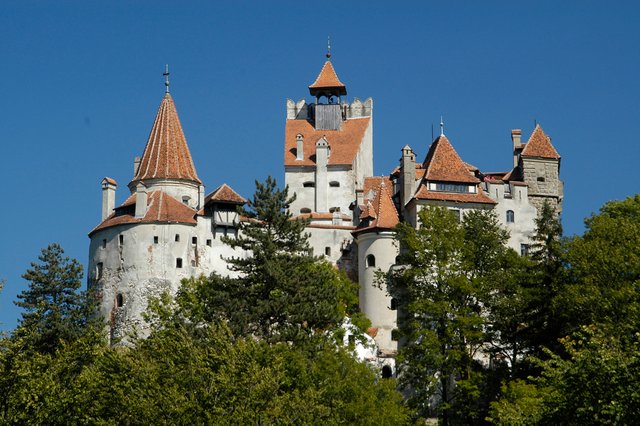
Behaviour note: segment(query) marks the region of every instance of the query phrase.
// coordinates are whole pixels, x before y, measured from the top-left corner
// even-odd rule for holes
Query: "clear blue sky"
[[[282,182],[285,98],[309,98],[307,86],[313,82],[323,63],[327,36],[331,35],[333,64],[348,89],[348,99],[374,97],[374,131],[375,173],[386,174],[397,163],[402,146],[410,144],[422,159],[431,140],[431,126],[444,116],[447,135],[463,159],[485,171],[507,171],[511,163],[510,129],[521,127],[525,138],[538,120],[562,156],[561,176],[566,184],[563,223],[567,235],[582,233],[584,219],[610,199],[620,199],[638,192],[637,160],[640,153],[640,5],[633,1],[555,1],[415,1],[411,2],[363,1],[207,1],[171,2],[154,0],[129,2],[67,1],[5,1],[0,9],[0,156],[1,200],[0,277],[8,281],[0,297],[0,329],[13,329],[20,314],[12,302],[26,284],[20,277],[45,245],[59,241],[68,254],[86,264],[89,240],[86,234],[99,222],[101,203],[100,180],[107,175],[119,181],[117,202],[124,200],[132,174],[134,157],[141,155],[164,90],[162,74],[165,62],[170,64],[172,92],[199,175],[209,192],[224,181],[246,197],[252,194],[255,180],[274,175]]]

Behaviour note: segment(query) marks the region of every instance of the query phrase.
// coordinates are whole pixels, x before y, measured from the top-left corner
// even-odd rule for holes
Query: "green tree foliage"
[[[570,279],[558,303],[564,307],[565,319],[570,331],[575,331],[584,325],[597,324],[605,325],[620,337],[631,336],[640,328],[640,233],[640,194],[621,201],[608,202],[601,209],[600,214],[594,215],[586,220],[586,230],[583,236],[573,238],[570,242],[567,256],[570,267]]]
[[[64,251],[59,244],[54,243],[43,249],[39,257],[39,262],[32,263],[30,268],[22,277],[29,282],[28,288],[18,295],[18,301],[14,303],[24,310],[16,334],[23,336],[29,341],[32,349],[44,352],[52,352],[63,341],[71,341],[79,335],[87,318],[86,304],[83,295],[79,292],[82,276],[82,266],[77,260],[64,257]]]
[[[288,210],[290,203],[296,198],[288,196],[288,189],[279,190],[275,180],[270,177],[263,183],[256,182],[256,191],[253,198],[240,213],[248,219],[242,224],[240,235],[236,238],[226,238],[224,242],[232,247],[248,251],[248,256],[227,259],[231,270],[239,273],[237,278],[222,277],[216,274],[205,280],[192,280],[191,285],[197,288],[198,300],[202,305],[200,314],[208,321],[216,318],[227,322],[234,335],[261,337],[271,342],[284,341],[299,341],[315,334],[337,326],[348,312],[354,310],[357,286],[332,266],[313,257],[304,230],[306,222],[294,220]]]
[[[462,225],[448,209],[428,206],[419,213],[420,227],[416,229],[407,223],[398,224],[397,230],[401,248],[401,263],[405,266],[390,272],[390,291],[399,297],[402,313],[399,318],[399,328],[403,336],[403,344],[398,356],[402,386],[411,390],[410,404],[423,415],[430,415],[433,408],[428,402],[436,392],[439,397],[438,413],[446,425],[455,416],[459,421],[472,421],[482,409],[482,387],[477,364],[473,359],[474,354],[487,340],[483,315],[483,304],[493,292],[494,281],[500,279],[499,272],[507,260],[507,251],[504,246],[507,235],[498,225],[494,215],[488,212],[475,212],[467,215]]]
[[[506,425],[522,424],[636,424],[640,414],[640,349],[636,335],[633,344],[622,344],[620,340],[604,330],[592,326],[583,328],[571,337],[561,339],[565,355],[561,356],[550,352],[549,358],[543,361],[536,360],[542,371],[541,376],[528,383],[517,381],[504,386],[502,399],[492,404],[491,417],[494,423]]]

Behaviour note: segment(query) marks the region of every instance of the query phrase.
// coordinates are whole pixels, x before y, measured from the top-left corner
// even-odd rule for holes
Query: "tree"
[[[235,336],[251,336],[263,338],[270,342],[285,341],[299,341],[337,326],[353,304],[353,297],[344,297],[350,293],[357,294],[357,286],[331,265],[312,256],[304,229],[307,222],[293,219],[288,210],[290,203],[296,198],[288,196],[288,188],[279,190],[275,180],[270,177],[263,183],[256,182],[256,191],[253,198],[241,212],[246,219],[237,238],[224,238],[225,243],[234,248],[247,251],[247,257],[235,257],[227,259],[230,269],[238,273],[238,277],[234,278],[213,275],[207,279],[195,279],[184,285],[195,287],[198,295],[197,310],[192,306],[192,314],[200,315],[202,320],[208,321],[215,319],[226,321]]]
[[[28,288],[17,296],[19,300],[13,303],[24,309],[21,320],[15,334],[26,337],[34,350],[45,352],[52,352],[64,341],[71,341],[79,335],[87,320],[87,313],[88,304],[83,295],[78,291],[81,285],[82,267],[77,260],[62,256],[65,252],[59,244],[53,243],[43,250],[38,258],[40,262],[31,264],[31,268],[22,277],[29,282]]]
[[[507,235],[500,229],[494,216],[488,212],[471,212],[462,225],[449,210],[438,207],[427,207],[419,212],[419,229],[403,222],[396,228],[401,248],[401,261],[403,268],[390,271],[390,291],[398,296],[402,313],[397,321],[404,341],[398,355],[400,384],[411,391],[410,403],[421,415],[429,415],[434,407],[427,403],[438,393],[438,412],[444,424],[448,424],[454,414],[462,421],[470,421],[482,410],[480,382],[476,376],[478,366],[473,357],[488,338],[484,331],[483,307],[487,295],[491,293],[492,280],[502,264],[499,260],[506,250],[503,245]]]
[[[583,236],[573,238],[568,244],[567,256],[570,270],[568,283],[558,298],[558,304],[563,306],[568,331],[577,331],[583,326],[593,324],[606,325],[611,332],[624,339],[635,334],[640,326],[640,293],[638,289],[640,282],[640,194],[621,201],[612,201],[607,203],[600,209],[600,213],[585,220],[586,230]]]

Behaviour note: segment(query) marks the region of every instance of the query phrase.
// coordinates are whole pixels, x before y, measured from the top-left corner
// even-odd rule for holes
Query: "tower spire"
[[[165,78],[165,93],[168,94],[169,94],[169,87],[170,83],[169,78],[169,73],[168,64],[166,64],[165,67],[165,71],[163,74],[163,75]]]

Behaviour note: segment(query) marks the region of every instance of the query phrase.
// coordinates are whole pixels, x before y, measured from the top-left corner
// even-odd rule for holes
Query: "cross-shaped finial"
[[[165,78],[165,84],[166,88],[165,89],[165,93],[169,93],[169,86],[170,84],[169,79],[169,75],[168,64],[166,64],[165,69],[165,73],[164,71],[163,75]]]
[[[331,56],[330,47],[331,49],[330,42],[330,36],[328,36],[327,45],[327,52],[326,56],[328,60]]]
[[[443,136],[444,134],[444,123],[442,115],[441,117],[440,124],[440,128],[441,132],[440,135]]]

